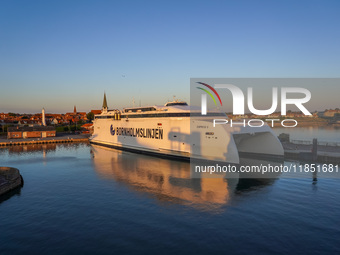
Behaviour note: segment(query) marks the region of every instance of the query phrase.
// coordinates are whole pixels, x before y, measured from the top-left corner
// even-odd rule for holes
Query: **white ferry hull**
[[[123,118],[119,121],[112,118],[95,119],[94,124],[94,132],[90,140],[91,143],[108,147],[169,158],[186,160],[193,159],[219,161],[238,164],[240,156],[252,156],[270,158],[283,158],[283,149],[281,143],[269,127],[265,126],[257,128],[243,127],[230,127],[226,125],[220,125],[213,127],[212,122],[205,119],[182,117],[150,118],[144,117],[142,118]]]

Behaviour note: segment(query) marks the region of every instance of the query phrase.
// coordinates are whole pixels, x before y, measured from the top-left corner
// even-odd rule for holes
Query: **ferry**
[[[108,110],[106,96],[104,93],[103,105],[101,114],[95,115],[93,123],[94,130],[92,135],[89,139],[90,143],[106,147],[169,158],[184,160],[189,160],[193,159],[214,161],[240,164],[240,156],[245,157],[251,156],[253,157],[278,158],[282,160],[284,153],[283,147],[277,137],[268,125],[260,127],[218,125],[214,126],[213,121],[215,119],[227,118],[226,114],[221,112],[210,112],[205,116],[201,115],[199,109],[195,109],[191,107],[185,102],[177,100],[167,103],[163,106],[156,105],[152,106],[125,108],[121,111],[116,109],[114,110]]]

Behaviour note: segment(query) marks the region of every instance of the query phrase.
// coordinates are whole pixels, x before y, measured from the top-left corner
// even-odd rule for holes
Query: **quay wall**
[[[17,141],[13,140],[9,141],[0,141],[0,147],[3,146],[8,146],[23,145],[38,144],[42,144],[61,143],[69,143],[84,142],[88,142],[88,138],[64,138],[62,139],[54,139],[36,140],[29,140],[27,141],[23,140]]]

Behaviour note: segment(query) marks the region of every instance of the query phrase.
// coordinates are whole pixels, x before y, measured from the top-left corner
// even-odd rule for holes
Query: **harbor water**
[[[18,168],[25,181],[24,187],[0,199],[0,254],[200,254],[340,254],[340,179],[332,178],[319,178],[316,183],[312,175],[307,173],[301,178],[281,178],[257,180],[212,178],[204,179],[190,179],[189,163],[174,161],[94,146],[84,143],[75,144],[51,144],[4,147],[0,148],[0,165]]]

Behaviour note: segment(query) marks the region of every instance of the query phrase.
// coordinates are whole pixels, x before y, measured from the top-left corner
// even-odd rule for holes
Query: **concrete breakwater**
[[[317,154],[317,157],[314,161],[308,154],[308,152],[298,151],[289,151],[285,150],[284,154],[284,158],[287,160],[296,160],[308,163],[310,162],[321,163],[336,164],[340,164],[340,154],[320,153]]]
[[[23,180],[18,169],[17,168],[5,167],[0,167],[0,195],[4,194],[14,189],[23,185]]]
[[[313,146],[309,144],[300,144],[288,142],[282,142],[284,150],[284,154],[285,159],[298,160],[304,162],[327,163],[336,164],[340,164],[340,146],[326,145],[317,145],[316,148],[315,157],[313,157]]]

